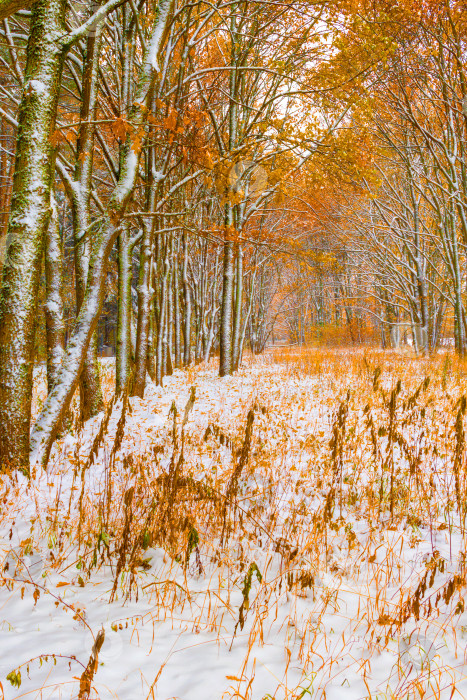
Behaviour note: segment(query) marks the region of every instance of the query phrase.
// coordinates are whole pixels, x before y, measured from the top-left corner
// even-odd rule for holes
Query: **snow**
[[[25,85],[25,92],[33,91],[40,95],[46,94],[48,91],[48,87],[43,81],[35,79],[30,79]]]
[[[0,562],[9,563],[0,592],[0,678],[5,698],[77,698],[80,677],[89,659],[94,638],[103,626],[106,634],[91,698],[208,700],[325,697],[329,700],[366,698],[419,697],[409,681],[419,674],[427,678],[427,667],[440,684],[438,695],[428,692],[424,697],[461,698],[465,693],[467,614],[452,614],[459,597],[429,624],[411,618],[399,636],[394,630],[390,639],[384,639],[387,627],[377,625],[378,597],[385,600],[389,611],[416,588],[434,553],[445,561],[445,574],[436,576],[435,591],[458,569],[463,540],[458,532],[442,526],[431,530],[423,523],[408,529],[400,522],[392,527],[389,511],[371,526],[364,505],[352,511],[344,505],[334,530],[329,529],[329,559],[325,566],[313,549],[306,551],[308,532],[302,528],[296,542],[315,579],[313,587],[288,586],[283,556],[278,552],[280,537],[269,538],[252,529],[251,541],[231,541],[221,565],[215,562],[216,543],[200,540],[201,573],[194,559],[186,570],[161,547],[152,546],[144,552],[148,564],[137,572],[138,594],[127,599],[120,583],[115,601],[109,602],[115,571],[107,564],[94,569],[88,581],[81,581],[76,541],[66,539],[65,554],[58,565],[53,561],[58,551],[54,521],[66,532],[77,511],[68,509],[77,454],[84,460],[104,418],[102,414],[87,423],[82,433],[68,434],[54,447],[47,473],[37,473],[28,485],[22,476],[2,481],[5,510],[0,523]],[[257,403],[253,428],[254,440],[249,469],[241,488],[241,504],[252,513],[270,488],[273,510],[258,511],[261,523],[275,512],[275,533],[293,533],[286,521],[296,512],[312,531],[313,516],[322,506],[329,491],[310,478],[310,466],[330,440],[337,401],[335,382],[326,372],[308,375],[265,360],[250,361],[236,376],[218,379],[214,365],[176,372],[159,388],[150,382],[144,399],[131,398],[114,487],[116,506],[125,489],[124,454],[151,454],[155,446],[162,448],[160,470],[166,469],[170,458],[171,406],[175,402],[181,420],[192,386],[196,386],[196,401],[187,421],[185,467],[207,474],[227,474],[232,462],[230,446],[201,438],[213,423],[238,441],[242,439],[248,410]],[[97,499],[105,488],[105,476],[122,410],[122,401],[115,404],[105,439],[86,477],[86,494]],[[244,629],[237,626],[246,570],[238,570],[235,560],[241,545],[248,565],[255,561],[262,575],[261,583],[254,574]],[[14,688],[5,676],[39,654],[49,658],[21,668],[21,688]],[[113,371],[111,358],[103,360],[103,382],[106,387]],[[365,474],[367,455],[362,442],[360,456],[363,483],[372,477]],[[43,391],[43,369],[35,372],[39,402]]]
[[[57,301],[51,298],[49,298],[49,299],[44,306],[50,314],[55,314],[57,315],[61,313],[61,308],[60,301]]]

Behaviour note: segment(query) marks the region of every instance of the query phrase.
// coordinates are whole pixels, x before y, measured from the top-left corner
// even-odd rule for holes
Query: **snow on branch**
[[[109,1],[99,8],[85,23],[78,27],[69,34],[65,41],[65,46],[68,47],[72,45],[84,37],[91,31],[101,22],[105,19],[108,14],[119,6],[124,4],[125,0],[107,0]]]

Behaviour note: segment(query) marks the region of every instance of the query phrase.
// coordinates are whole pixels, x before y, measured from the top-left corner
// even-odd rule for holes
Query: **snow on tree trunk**
[[[47,379],[48,391],[51,391],[56,382],[65,349],[65,325],[63,295],[63,254],[59,220],[56,202],[52,200],[52,215],[46,236],[45,255],[46,301],[45,308],[47,351]]]
[[[143,398],[146,384],[147,362],[149,343],[150,321],[150,307],[152,295],[151,279],[153,232],[151,225],[145,225],[141,244],[140,259],[140,273],[138,287],[138,309],[137,332],[135,359],[135,377],[132,392],[133,395]]]
[[[64,55],[62,39],[66,33],[65,16],[66,0],[38,0],[33,7],[24,84],[19,111],[15,171],[0,302],[0,462],[3,468],[18,468],[28,466],[35,321],[40,271],[45,238],[51,215],[51,203],[50,198],[55,169],[53,148],[51,138],[55,128],[57,105]]]

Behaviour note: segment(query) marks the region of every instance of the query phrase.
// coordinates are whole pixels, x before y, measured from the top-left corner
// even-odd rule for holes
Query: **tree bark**
[[[140,255],[140,273],[138,287],[138,303],[137,334],[135,358],[135,377],[132,391],[132,395],[143,398],[146,384],[147,362],[149,346],[150,316],[150,307],[152,296],[151,276],[152,256],[153,227],[145,223]]]
[[[233,278],[234,274],[233,263],[233,245],[231,238],[235,228],[235,212],[234,205],[230,202],[231,190],[230,183],[226,182],[226,189],[227,202],[225,206],[225,230],[223,280],[223,284],[220,329],[220,354],[219,373],[220,377],[232,374],[233,364],[232,329],[233,299]],[[237,87],[238,89],[236,72],[238,47],[236,43],[237,36],[236,27],[237,20],[236,15],[237,4],[232,5],[230,29],[231,33],[231,59],[232,69],[229,75],[229,153],[233,152],[237,144]]]
[[[2,469],[27,467],[29,450],[35,320],[41,264],[45,238],[51,215],[51,190],[54,177],[54,151],[51,140],[55,125],[59,90],[64,57],[62,38],[66,34],[65,19],[66,0],[39,0],[34,3],[28,47],[24,86],[19,111],[15,169],[6,253],[0,297],[0,463]]]
[[[63,303],[63,252],[60,234],[60,225],[56,202],[52,200],[52,215],[46,236],[45,253],[45,280],[46,286],[45,323],[47,342],[47,386],[49,393],[54,388],[65,351],[65,321]]]
[[[233,339],[233,369],[237,371],[241,360],[240,350],[241,338],[241,330],[243,299],[243,252],[240,244],[237,245],[236,268],[236,283],[235,306],[234,320]]]
[[[63,253],[58,214],[56,203],[53,199],[52,204],[52,215],[46,236],[45,257],[46,297],[45,311],[47,348],[47,375],[48,393],[52,390],[57,380],[65,349],[65,327],[63,293]]]
[[[187,235],[185,231],[183,234],[183,275],[182,279],[183,283],[184,299],[184,366],[189,366],[192,360],[191,345],[191,317],[192,313],[191,294],[188,279],[188,250]]]
[[[131,292],[132,270],[132,258],[133,246],[130,246],[129,231],[129,226],[124,224],[118,238],[118,288],[117,311],[117,336],[116,359],[116,392],[120,393],[125,390],[129,380],[131,359]]]
[[[182,365],[181,355],[181,328],[180,305],[179,265],[179,241],[177,237],[174,247],[173,274],[174,315],[174,340],[175,362],[175,366],[178,370]]]
[[[169,258],[168,241],[165,242],[163,269],[160,297],[160,309],[158,331],[156,357],[156,384],[161,387],[163,377],[166,371],[167,358],[166,345],[167,337],[166,333],[167,325],[167,292],[169,272]],[[162,253],[162,239],[159,246]]]
[[[77,313],[83,301],[88,278],[90,249],[89,230],[91,223],[91,197],[94,143],[98,90],[99,51],[102,28],[101,21],[87,37],[83,71],[83,86],[80,116],[80,126],[77,147],[77,155],[74,182],[71,191],[71,199],[74,227]],[[101,411],[104,406],[103,396],[100,382],[98,362],[98,341],[96,332],[90,343],[81,372],[80,387],[81,420],[84,422]]]
[[[231,204],[226,204],[226,239],[224,243],[223,284],[222,295],[222,300],[220,326],[220,355],[219,376],[223,377],[232,373],[233,364],[232,351],[232,323],[233,281],[234,272],[233,265],[233,244],[229,237],[232,233],[233,225]]]

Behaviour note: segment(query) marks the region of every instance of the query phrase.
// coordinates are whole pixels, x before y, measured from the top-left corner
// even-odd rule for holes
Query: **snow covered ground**
[[[4,698],[77,698],[95,638],[103,627],[105,633],[90,698],[206,700],[308,698],[459,698],[467,696],[467,613],[463,613],[466,582],[465,539],[466,486],[462,404],[456,403],[465,381],[461,372],[446,371],[445,365],[384,358],[380,377],[375,369],[382,356],[316,354],[248,360],[237,376],[219,379],[214,365],[177,372],[159,387],[149,384],[144,400],[117,401],[97,442],[104,415],[57,442],[47,473],[37,474],[28,484],[23,476],[2,477],[0,536],[0,680]],[[169,494],[171,512],[165,512],[154,493]],[[185,411],[193,385],[196,390],[195,403]],[[107,361],[104,371],[109,390],[112,368]],[[429,386],[420,385],[428,370],[433,375]],[[86,461],[94,442],[96,455],[92,463]],[[151,517],[168,523],[161,530]],[[38,373],[38,401],[42,390]],[[395,388],[402,373],[402,389]]]

